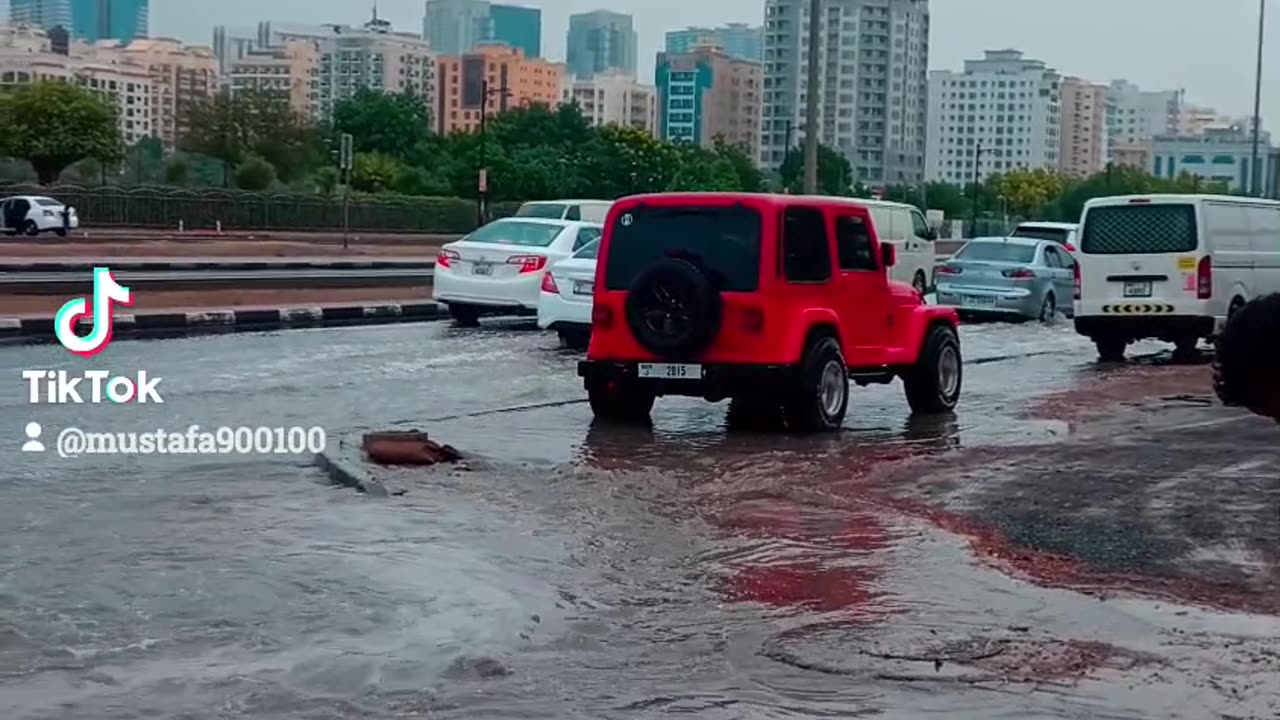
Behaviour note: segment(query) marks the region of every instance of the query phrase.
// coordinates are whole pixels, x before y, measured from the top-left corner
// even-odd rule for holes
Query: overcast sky
[[[1102,82],[1124,77],[1148,89],[1186,88],[1190,102],[1213,106],[1221,112],[1239,116],[1252,115],[1258,0],[932,0],[932,69],[959,69],[966,58],[981,57],[982,50],[1015,47],[1063,72]],[[542,7],[544,55],[563,60],[569,14],[605,7],[634,15],[640,42],[641,78],[651,78],[655,52],[661,49],[664,31],[690,25],[711,25],[734,21],[761,23],[764,0],[510,0],[511,4]],[[359,23],[369,18],[373,0],[152,0],[152,33],[208,45],[215,24],[252,25],[260,20]],[[1275,128],[1280,117],[1280,3],[1273,3],[1267,18],[1263,109],[1266,125]],[[423,0],[378,0],[379,13],[401,30],[421,32]]]

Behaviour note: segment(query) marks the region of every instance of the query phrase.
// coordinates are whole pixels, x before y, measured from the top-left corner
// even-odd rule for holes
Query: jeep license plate
[[[702,376],[702,367],[697,364],[674,364],[652,363],[640,363],[638,367],[638,377],[643,378],[680,380],[700,380]]]

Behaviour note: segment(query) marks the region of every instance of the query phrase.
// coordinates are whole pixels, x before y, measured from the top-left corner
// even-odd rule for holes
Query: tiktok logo
[[[85,298],[76,298],[63,305],[56,315],[54,321],[55,334],[60,343],[73,353],[86,357],[96,355],[108,345],[112,336],[113,303],[125,306],[132,305],[132,295],[130,289],[117,283],[108,268],[93,268],[93,286],[92,329],[84,338],[75,334],[76,320],[90,314]]]

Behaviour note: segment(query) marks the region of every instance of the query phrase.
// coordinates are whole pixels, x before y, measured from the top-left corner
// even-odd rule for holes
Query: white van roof
[[[1078,230],[1078,224],[1074,223],[1052,222],[1029,221],[1020,223],[1017,228],[1028,228],[1032,229],[1036,228],[1049,229],[1074,230]]]
[[[1208,194],[1155,194],[1114,196],[1089,199],[1084,208],[1132,204],[1140,204],[1144,202],[1169,203],[1173,202],[1194,203],[1206,201],[1256,205],[1260,204],[1280,207],[1280,201],[1257,198],[1228,195]]]
[[[565,200],[554,200],[528,201],[523,204],[528,205],[549,205],[553,204],[562,205],[604,204],[607,205],[612,205],[614,201],[594,199],[567,199]]]

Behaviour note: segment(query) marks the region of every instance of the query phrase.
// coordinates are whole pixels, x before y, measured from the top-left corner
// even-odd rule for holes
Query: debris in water
[[[363,436],[362,447],[371,461],[381,465],[427,466],[446,462],[451,463],[461,460],[462,454],[451,446],[430,440],[427,433],[418,430],[384,431],[368,433]]]

